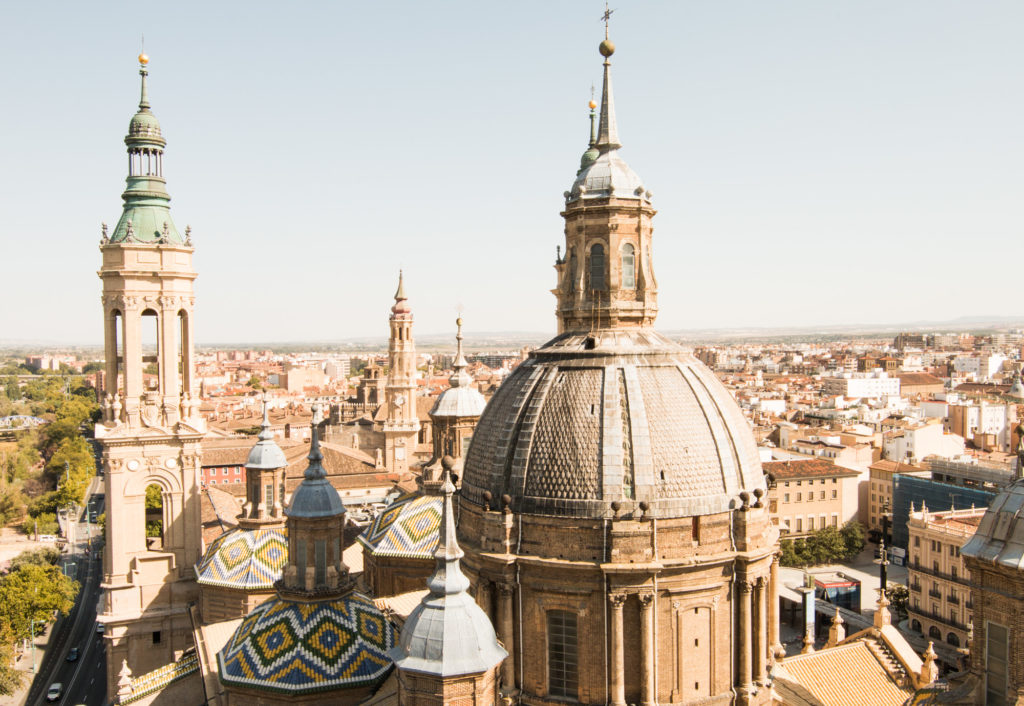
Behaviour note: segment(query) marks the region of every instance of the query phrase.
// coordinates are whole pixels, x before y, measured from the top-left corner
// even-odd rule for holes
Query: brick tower
[[[412,332],[413,316],[404,291],[403,275],[400,271],[398,287],[394,297],[395,301],[389,321],[390,327],[389,350],[389,370],[385,393],[387,408],[387,417],[383,427],[385,438],[385,467],[389,473],[408,474],[411,456],[415,453],[420,426],[417,415],[416,392],[416,353]]]

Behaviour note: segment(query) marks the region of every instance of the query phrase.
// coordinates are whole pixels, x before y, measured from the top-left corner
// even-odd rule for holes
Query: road
[[[50,643],[26,702],[31,705],[46,704],[46,692],[50,684],[58,682],[64,685],[62,697],[57,703],[70,706],[81,704],[100,706],[106,702],[106,656],[102,639],[96,632],[96,609],[102,573],[99,548],[103,545],[98,526],[91,526],[93,537],[89,538],[90,526],[87,507],[76,520],[74,531],[75,545],[61,558],[61,562],[75,562],[73,568],[69,563],[66,568],[83,584],[73,610],[53,627]],[[79,647],[79,659],[69,663],[66,658],[71,647]],[[96,514],[103,512],[101,504]]]

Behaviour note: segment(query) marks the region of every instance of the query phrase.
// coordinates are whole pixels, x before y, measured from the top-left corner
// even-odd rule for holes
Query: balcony
[[[917,583],[916,583],[909,585],[909,590],[912,592],[921,592],[921,585]]]
[[[942,591],[933,588],[928,591],[928,595],[933,598],[940,599],[942,598]]]
[[[958,596],[951,594],[947,596],[947,602],[953,605],[960,605],[960,600]]]

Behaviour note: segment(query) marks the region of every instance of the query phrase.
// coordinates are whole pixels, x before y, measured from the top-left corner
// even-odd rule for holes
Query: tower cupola
[[[603,79],[599,118],[595,129],[595,101],[591,101],[589,146],[582,156],[580,166],[570,190],[565,192],[565,254],[557,258],[558,287],[552,291],[558,300],[559,333],[584,333],[599,329],[651,327],[657,314],[657,286],[652,267],[651,244],[653,210],[650,193],[640,178],[621,157],[612,87],[610,59],[616,48],[607,36],[598,46],[603,60]]]
[[[125,142],[129,155],[127,185],[122,195],[124,206],[122,215],[110,238],[111,242],[129,242],[183,244],[187,238],[183,238],[176,228],[169,212],[169,197],[163,172],[163,156],[166,143],[158,120],[151,110],[148,93],[148,69],[149,57],[144,53],[139,55],[141,83],[141,92],[138,110],[131,120]]]

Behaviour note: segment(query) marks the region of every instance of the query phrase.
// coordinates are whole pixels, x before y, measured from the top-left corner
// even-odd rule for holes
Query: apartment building
[[[882,531],[882,514],[892,511],[893,503],[893,478],[896,473],[922,472],[923,468],[911,464],[882,459],[869,465],[869,492],[867,512],[861,514],[866,517],[866,523],[869,530]]]
[[[965,646],[972,617],[972,607],[969,575],[960,554],[960,547],[976,532],[986,507],[932,512],[923,505],[920,510],[911,511],[907,525],[909,536],[908,559],[908,582],[910,593],[908,613],[910,627],[936,642],[944,642],[953,647]]]
[[[828,526],[840,527],[849,520],[857,519],[859,472],[836,465],[832,460],[823,458],[767,462],[763,464],[768,483],[768,493],[770,516],[785,537],[801,537]]]

